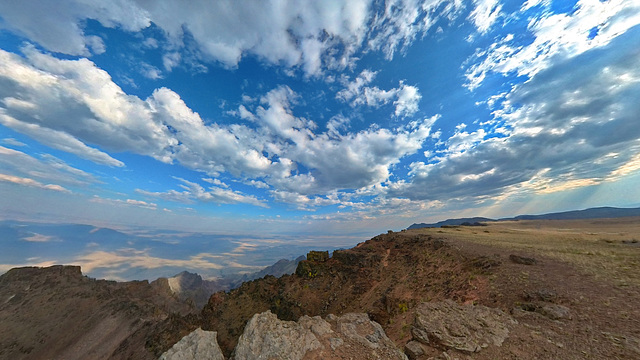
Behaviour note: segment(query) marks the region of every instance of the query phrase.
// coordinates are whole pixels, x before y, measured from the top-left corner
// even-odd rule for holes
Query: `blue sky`
[[[633,0],[529,1],[476,0],[472,1],[196,1],[43,1],[0,2],[0,206],[1,218],[35,221],[81,223],[122,228],[145,227],[225,233],[262,234],[373,235],[387,229],[402,229],[416,222],[475,215],[495,217],[603,206],[640,206],[640,100],[640,5]]]

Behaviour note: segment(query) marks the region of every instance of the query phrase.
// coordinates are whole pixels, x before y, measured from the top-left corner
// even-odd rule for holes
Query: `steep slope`
[[[125,358],[149,359],[155,357],[145,349],[144,339],[172,314],[186,315],[193,309],[151,286],[145,281],[119,283],[111,281],[89,279],[82,275],[80,267],[72,266],[54,266],[46,268],[15,268],[0,276],[0,359],[92,359]]]

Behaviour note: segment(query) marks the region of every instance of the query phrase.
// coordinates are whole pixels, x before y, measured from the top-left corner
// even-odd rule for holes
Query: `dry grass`
[[[614,283],[619,286],[640,286],[640,217],[635,217],[613,219],[509,221],[492,223],[482,227],[466,227],[419,229],[410,231],[455,239],[504,248],[518,252],[536,254],[553,258],[575,265],[580,271],[591,274],[597,278]]]

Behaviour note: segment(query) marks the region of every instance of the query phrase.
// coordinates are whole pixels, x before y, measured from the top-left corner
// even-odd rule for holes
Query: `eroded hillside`
[[[47,268],[19,268],[11,270],[0,277],[0,359],[116,359],[123,358],[149,359],[155,357],[145,349],[144,340],[172,315],[187,319],[192,308],[145,281],[118,283],[114,281],[96,280],[83,276],[79,266],[55,266]],[[188,333],[189,327],[183,330]]]

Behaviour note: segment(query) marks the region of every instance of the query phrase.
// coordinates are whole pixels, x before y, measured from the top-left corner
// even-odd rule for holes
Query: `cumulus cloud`
[[[344,88],[336,93],[336,99],[348,103],[353,107],[365,105],[377,108],[392,101],[395,108],[394,114],[397,116],[409,116],[415,114],[419,109],[419,102],[422,97],[417,87],[404,84],[403,80],[399,82],[399,87],[388,90],[383,90],[375,86],[366,86],[373,81],[377,73],[369,70],[363,70],[352,82],[347,75],[341,79]]]
[[[87,59],[73,60],[60,60],[27,47],[25,58],[1,51],[0,77],[12,85],[0,89],[0,119],[3,125],[31,136],[45,144],[106,165],[119,166],[124,165],[106,153],[85,144],[91,144],[113,152],[127,151],[148,156],[167,163],[177,162],[185,167],[215,176],[223,172],[249,180],[260,180],[281,190],[298,192],[305,195],[340,189],[353,189],[385,181],[390,173],[390,167],[402,158],[419,150],[430,132],[433,118],[396,129],[371,128],[355,133],[318,132],[315,121],[294,115],[293,111],[298,95],[285,85],[267,92],[252,110],[244,108],[242,116],[251,118],[256,126],[207,124],[174,92],[165,88],[156,89],[146,100],[125,93],[111,79],[109,75]],[[195,187],[179,196],[226,203],[240,202],[263,206],[264,202],[227,189],[217,188],[202,192]],[[405,85],[397,90],[396,111],[398,115],[410,114],[418,108],[412,101],[420,97],[416,90]],[[295,170],[301,165],[309,171],[303,173]],[[55,139],[66,139],[58,145]]]
[[[99,21],[103,26],[113,28],[118,27],[128,31],[137,31],[149,26],[150,22],[147,12],[131,1],[121,0],[111,1],[107,3],[67,0],[52,2],[44,0],[30,0],[28,1],[4,1],[0,3],[0,10],[3,20],[2,25],[11,30],[15,31],[40,44],[51,51],[72,55],[88,56],[92,53],[102,53],[105,49],[101,39],[95,36],[84,35],[83,23],[87,19],[93,19]]]
[[[387,195],[406,197],[413,200],[456,198],[479,200],[491,196],[496,199],[516,193],[550,193],[617,180],[638,168],[638,157],[640,153],[640,129],[637,125],[637,115],[640,111],[636,96],[640,89],[640,72],[637,66],[640,28],[634,28],[612,40],[607,46],[554,63],[527,82],[516,87],[506,96],[501,108],[494,112],[496,122],[501,123],[500,138],[478,130],[470,133],[462,125],[446,142],[451,152],[432,163],[414,162],[411,166],[411,179],[390,184]]]
[[[246,1],[218,1],[214,3],[198,0],[187,3],[168,0],[150,1],[119,0],[106,3],[75,0],[63,0],[52,3],[42,0],[0,3],[5,26],[38,43],[48,50],[66,54],[86,56],[105,52],[105,45],[100,37],[85,34],[86,20],[97,20],[102,26],[134,32],[149,27],[152,23],[164,32],[169,44],[162,62],[167,72],[185,60],[180,51],[191,52],[195,50],[201,60],[217,62],[228,67],[236,67],[244,55],[254,55],[267,62],[301,69],[307,76],[316,76],[328,69],[343,69],[352,65],[358,59],[353,55],[359,50],[383,51],[390,60],[396,51],[406,49],[415,39],[429,30],[438,19],[455,17],[463,7],[462,2],[445,0],[430,1],[402,0],[387,1],[383,6],[371,0],[334,0],[312,3],[293,1],[262,1],[248,5]],[[158,73],[146,72],[151,76]]]

